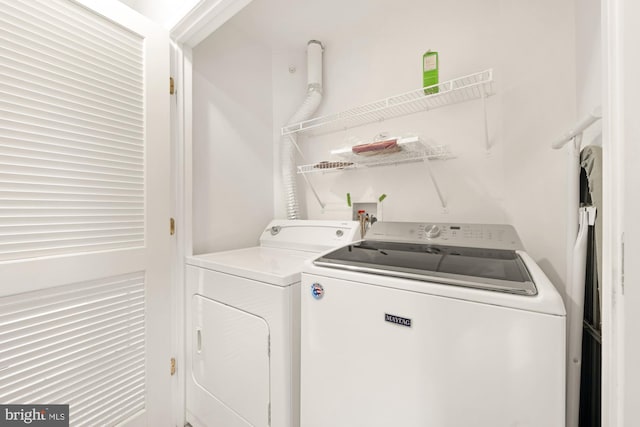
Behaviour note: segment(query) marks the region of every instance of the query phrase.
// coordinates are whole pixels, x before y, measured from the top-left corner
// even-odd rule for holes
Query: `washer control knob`
[[[435,225],[427,225],[426,224],[424,234],[425,232],[425,238],[428,239],[433,239],[437,237],[441,234],[441,229],[439,226]]]
[[[341,230],[337,230],[336,232],[336,236],[339,238],[343,236],[344,234],[345,233]]]

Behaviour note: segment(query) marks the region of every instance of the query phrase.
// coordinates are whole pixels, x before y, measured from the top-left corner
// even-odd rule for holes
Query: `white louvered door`
[[[170,343],[169,129],[169,42],[167,33],[114,0],[0,0],[0,263],[0,403],[70,404],[70,425],[138,425],[161,426],[171,424]]]

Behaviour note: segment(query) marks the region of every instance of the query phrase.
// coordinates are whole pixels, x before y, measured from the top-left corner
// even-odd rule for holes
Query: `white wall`
[[[576,94],[577,114],[579,118],[584,117],[590,113],[596,108],[602,106],[602,51],[601,0],[581,0],[576,2]],[[602,145],[602,122],[600,121],[586,131],[583,140],[583,145]]]
[[[350,25],[334,24],[321,28],[315,23],[312,31],[299,30],[296,46],[275,52],[273,60],[274,125],[278,127],[285,123],[304,95],[305,81],[304,47],[310,37],[325,42],[325,100],[319,114],[331,113],[421,86],[421,56],[427,49],[440,51],[440,81],[494,67],[497,95],[488,100],[492,149],[488,155],[484,148],[481,102],[475,101],[325,136],[307,138],[301,142],[306,158],[300,162],[313,163],[328,159],[328,150],[351,144],[347,138],[357,137],[367,141],[383,130],[392,134],[416,133],[436,144],[448,144],[456,156],[454,160],[431,162],[448,200],[447,211],[443,210],[423,165],[419,163],[309,176],[327,206],[323,211],[300,179],[299,184],[302,205],[309,218],[349,218],[351,214],[346,204],[346,192],[356,201],[374,201],[382,193],[389,195],[383,204],[383,220],[431,221],[506,222],[516,226],[526,247],[553,281],[562,289],[565,269],[565,223],[566,167],[564,153],[550,150],[550,141],[571,126],[576,120],[574,1],[545,0],[534,2],[523,0],[458,0],[443,2],[403,0],[390,7],[375,7]],[[284,217],[284,208],[276,175],[276,217]],[[298,67],[295,75],[289,72],[290,64]]]
[[[271,52],[260,45],[259,41],[246,36],[242,30],[230,23],[220,29],[196,47],[193,52],[193,229],[193,248],[195,254],[257,245],[262,229],[272,219],[273,205],[273,188]]]
[[[534,2],[520,0],[502,2],[501,37],[501,62],[504,77],[502,131],[502,142],[505,153],[505,208],[509,220],[519,232],[527,249],[556,286],[564,283],[566,264],[565,250],[567,203],[567,175],[566,150],[558,151],[550,149],[551,141],[572,127],[576,120],[575,103],[575,26],[573,1],[561,1],[547,0]]]

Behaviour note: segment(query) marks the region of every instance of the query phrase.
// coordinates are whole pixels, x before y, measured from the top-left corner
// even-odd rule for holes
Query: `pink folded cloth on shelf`
[[[352,147],[352,152],[355,154],[364,155],[368,155],[375,154],[382,151],[389,152],[395,152],[401,148],[397,145],[397,139],[393,139],[391,140],[381,141],[370,143],[357,145]]]

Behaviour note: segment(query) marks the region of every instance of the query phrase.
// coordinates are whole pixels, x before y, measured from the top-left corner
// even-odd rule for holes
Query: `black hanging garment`
[[[582,352],[580,402],[579,427],[601,427],[601,377],[602,355],[601,322],[601,296],[602,228],[602,148],[595,146],[586,146],[581,153],[580,200],[581,206],[594,206],[597,210],[595,226],[588,226],[588,236],[586,270]]]

